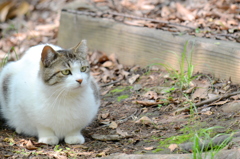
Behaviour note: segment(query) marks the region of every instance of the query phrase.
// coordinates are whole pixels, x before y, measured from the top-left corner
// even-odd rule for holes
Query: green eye
[[[69,75],[71,73],[70,70],[64,70],[60,72],[64,75]]]
[[[87,66],[82,66],[84,67],[81,67],[80,71],[81,69],[81,72],[85,72],[87,70]]]

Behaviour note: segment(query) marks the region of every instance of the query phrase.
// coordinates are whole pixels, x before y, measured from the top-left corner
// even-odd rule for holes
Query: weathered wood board
[[[128,65],[139,65],[144,67],[156,63],[166,63],[177,69],[179,68],[178,59],[182,52],[185,44],[188,41],[193,46],[194,50],[192,57],[195,72],[209,73],[222,79],[228,79],[230,76],[234,83],[240,83],[240,44],[232,42],[216,40],[201,38],[185,35],[180,36],[173,33],[144,27],[130,26],[110,19],[96,18],[89,16],[70,13],[66,11],[62,11],[58,39],[58,44],[64,48],[67,48],[77,44],[82,39],[87,39],[89,48],[93,50],[99,50],[109,54],[115,53],[119,59],[121,63]]]

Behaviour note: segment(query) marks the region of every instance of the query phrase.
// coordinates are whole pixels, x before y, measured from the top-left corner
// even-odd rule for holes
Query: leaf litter
[[[188,97],[182,96],[175,84],[175,79],[171,79],[168,72],[165,72],[155,67],[149,68],[141,68],[138,66],[125,66],[121,64],[115,54],[108,56],[104,53],[99,51],[89,51],[89,58],[91,63],[92,73],[96,79],[102,86],[102,102],[98,116],[93,123],[83,131],[86,141],[83,145],[69,145],[62,142],[59,145],[53,146],[37,143],[37,138],[18,135],[1,122],[0,149],[0,156],[11,158],[35,157],[56,158],[87,158],[102,157],[117,153],[133,154],[134,153],[151,153],[159,147],[159,142],[172,136],[182,134],[181,128],[194,126],[194,122],[189,125],[192,115],[190,111],[191,102],[197,106],[194,118],[205,126],[199,124],[199,128],[210,127],[218,125],[224,127],[224,129],[217,129],[215,133],[232,132],[239,130],[239,94],[233,93],[239,91],[239,86],[228,80],[215,79],[209,75],[202,75],[195,79],[188,89],[183,91]],[[230,4],[228,0],[223,2],[224,5],[213,0],[208,2],[215,6],[212,12],[209,8],[211,8],[207,2],[202,10],[198,10],[203,6],[195,3],[199,5],[188,4],[172,1],[161,4],[157,1],[152,0],[144,2],[143,0],[133,4],[133,1],[123,0],[120,5],[112,4],[112,7],[123,13],[131,11],[135,15],[142,16],[146,15],[151,19],[161,14],[160,20],[167,20],[175,23],[179,22],[185,25],[199,27],[201,30],[195,30],[194,34],[197,36],[210,37],[216,37],[217,34],[223,34],[237,36],[239,28],[235,22],[239,18],[237,14],[239,9],[235,2]],[[1,27],[0,35],[5,38],[0,41],[1,57],[4,57],[6,53],[10,52],[9,60],[15,60],[14,52],[21,54],[29,47],[42,42],[46,42],[55,44],[56,40],[59,23],[59,14],[53,4],[54,1],[35,1],[37,2],[24,1],[25,4],[17,3],[11,1],[16,8],[18,5],[21,11],[15,11],[15,18],[11,21],[8,17],[14,12],[10,14],[10,6],[8,3],[0,5],[1,20],[0,29]],[[164,24],[149,23],[131,20],[137,25],[141,25],[166,30],[170,30],[170,24]],[[178,144],[171,144],[163,151],[157,153],[174,153],[178,148]],[[110,1],[101,0],[94,3],[109,5]],[[173,31],[182,31],[180,27],[172,26]],[[208,21],[204,21],[200,15],[204,15],[208,17]],[[238,145],[233,143],[230,149],[235,149]],[[236,38],[230,38],[226,40],[236,41]],[[117,100],[122,96],[127,97],[122,100]],[[212,30],[212,34],[203,28]],[[217,25],[220,21],[224,25]],[[30,17],[27,12],[32,12]],[[229,16],[228,20],[223,18]],[[183,108],[184,111],[177,111]],[[194,32],[188,32],[190,35]],[[18,22],[20,17],[21,23]],[[32,5],[36,5],[34,9]],[[5,5],[8,7],[1,7]]]

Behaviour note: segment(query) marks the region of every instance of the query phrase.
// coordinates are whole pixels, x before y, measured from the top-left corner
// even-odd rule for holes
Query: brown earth
[[[164,93],[164,90],[175,87],[162,87],[166,84],[163,72],[159,71],[150,71],[149,75],[144,74],[132,85],[128,84],[127,80],[123,80],[114,86],[112,85],[102,88],[102,93],[106,94],[102,96],[102,103],[96,120],[88,127],[83,132],[87,142],[82,145],[68,145],[62,142],[57,146],[53,146],[38,144],[36,138],[19,135],[5,126],[1,128],[0,145],[0,155],[9,158],[24,157],[28,158],[33,156],[41,158],[90,158],[106,156],[112,154],[119,153],[134,154],[157,153],[165,154],[180,153],[187,153],[182,150],[176,148],[173,152],[167,147],[162,147],[164,151],[152,152],[160,147],[159,142],[164,140],[170,137],[190,133],[190,129],[199,130],[216,126],[223,127],[215,129],[211,134],[230,133],[239,130],[239,100],[240,96],[231,96],[230,98],[208,104],[201,107],[194,113],[190,113],[188,110],[183,112],[173,113],[178,109],[184,107],[187,100],[185,97],[181,97],[178,90],[172,92]],[[223,91],[223,89],[215,86],[226,83],[219,83],[212,86],[212,88],[208,87],[207,95],[214,95],[210,92]],[[237,140],[225,147],[225,149],[233,149],[239,146],[239,141]],[[156,101],[164,101],[163,105],[154,104],[150,105],[147,103],[156,103]],[[232,91],[238,89],[238,87],[231,85],[228,91]],[[206,81],[206,78],[201,78],[195,83]],[[120,95],[129,95],[120,101]],[[142,101],[144,104],[136,104],[136,101]],[[187,127],[186,132],[180,131]],[[190,93],[188,97],[193,96],[194,93]],[[144,71],[142,69],[135,72]]]
[[[83,145],[68,145],[63,142],[56,146],[45,145],[37,142],[37,138],[19,135],[5,125],[1,124],[0,137],[0,156],[7,158],[87,158],[102,157],[118,153],[135,154],[147,154],[151,153],[172,154],[190,153],[193,150],[182,150],[177,139],[169,137],[188,134],[216,126],[220,126],[223,128],[216,128],[209,134],[211,138],[218,134],[224,133],[228,134],[239,131],[239,105],[240,98],[237,94],[233,95],[228,93],[239,91],[239,87],[235,85],[229,80],[216,79],[210,75],[203,75],[199,74],[191,81],[189,86],[178,87],[179,80],[171,76],[171,73],[160,70],[154,66],[147,68],[140,68],[137,66],[122,66],[114,55],[107,56],[103,53],[91,50],[89,58],[92,66],[92,72],[101,86],[102,97],[102,103],[98,115],[92,124],[83,131],[86,141]],[[2,58],[9,52],[12,60],[16,59],[15,53],[20,54],[24,52],[28,47],[40,43],[56,43],[57,32],[59,23],[59,11],[58,3],[67,3],[64,1],[29,1],[30,9],[30,13],[22,14],[16,18],[11,20],[9,19],[0,24],[1,31],[0,54]],[[239,145],[239,141],[237,137],[234,141],[229,143],[224,149],[236,149]],[[237,11],[239,2],[235,2],[229,8],[225,8],[225,11],[230,14],[230,10]],[[211,99],[211,101],[201,105],[195,110],[187,108],[190,106]],[[159,142],[170,138],[172,142],[165,146]],[[127,5],[128,0],[125,0],[125,10],[130,10],[128,7],[134,6],[132,3]],[[215,97],[221,97],[226,94],[230,95],[226,98],[220,98],[213,100]],[[214,10],[221,8],[218,0],[217,6]],[[228,5],[231,1],[220,1]],[[234,36],[237,36],[238,30],[234,30]],[[162,151],[155,151],[161,147]],[[105,4],[109,1],[102,0]],[[236,15],[233,20],[238,20]],[[169,8],[172,5],[165,5]],[[151,12],[151,19],[154,12]],[[237,41],[235,37],[232,41]],[[175,18],[180,17],[176,14]],[[132,8],[133,11],[138,9]],[[187,137],[190,139],[194,136]],[[175,144],[179,145],[174,148]],[[185,5],[188,3],[181,3]]]

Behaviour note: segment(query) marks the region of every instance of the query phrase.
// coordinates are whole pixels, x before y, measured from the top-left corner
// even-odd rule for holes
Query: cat
[[[97,113],[100,103],[99,87],[93,78],[90,74],[90,65],[87,59],[87,45],[86,40],[82,40],[77,46],[69,49],[62,49],[61,47],[49,44],[42,44],[29,48],[20,60],[8,63],[2,70],[0,74],[0,96],[1,112],[3,117],[9,126],[15,129],[17,133],[38,137],[38,142],[56,146],[62,138],[67,144],[82,144],[86,141],[80,131],[92,122]]]

